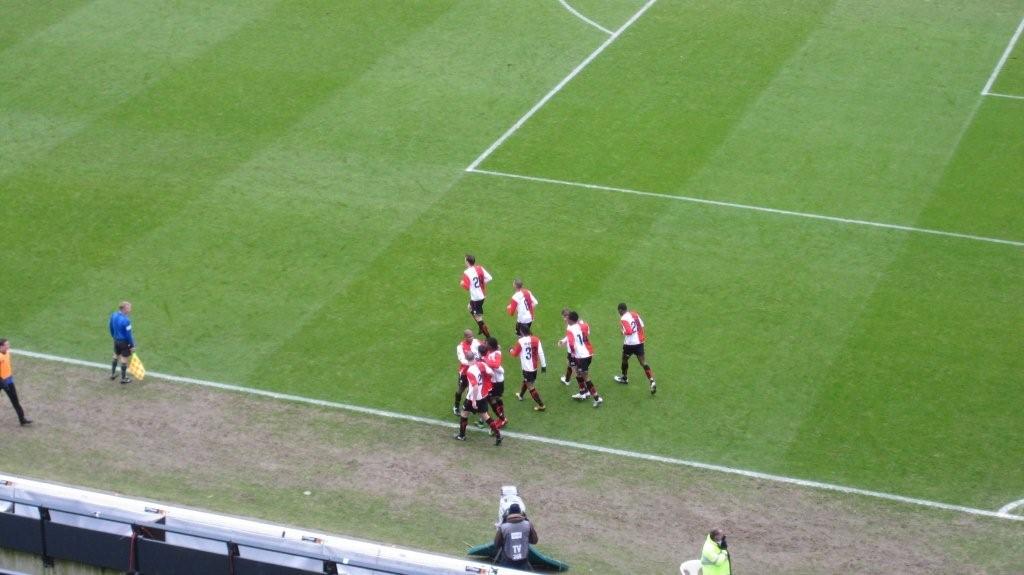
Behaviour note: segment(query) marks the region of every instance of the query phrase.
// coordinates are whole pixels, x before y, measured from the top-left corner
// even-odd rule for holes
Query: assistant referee
[[[127,367],[135,346],[132,330],[132,325],[129,316],[132,310],[132,303],[123,300],[115,312],[111,314],[109,322],[109,330],[114,342],[114,353],[112,362],[110,379],[115,380],[118,365],[120,362],[121,376],[120,384],[129,384],[131,380],[127,374]]]

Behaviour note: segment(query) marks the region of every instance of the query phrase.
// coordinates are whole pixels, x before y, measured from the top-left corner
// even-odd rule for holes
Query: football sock
[[[587,381],[586,383],[587,389],[593,398],[599,398],[599,394],[597,392],[596,388],[591,381]]]
[[[464,417],[460,417],[460,429],[459,433],[461,436],[465,436],[468,422],[468,418]]]
[[[621,364],[621,372],[623,379],[627,378],[628,364],[628,360],[623,360]]]
[[[646,364],[643,366],[645,374],[648,379],[649,380],[653,380],[654,378],[651,368],[649,365]]]
[[[581,377],[577,376],[577,381],[579,389],[580,394],[583,394],[587,392],[587,388],[584,379]]]
[[[537,404],[543,407],[543,402],[540,396],[538,391],[534,388],[529,390],[531,396]]]
[[[567,366],[564,379],[567,381],[571,381],[572,375],[572,368]]]
[[[484,335],[489,338],[490,334],[489,329],[486,323],[481,320],[482,321],[478,322],[480,324],[480,328],[483,334]]]
[[[498,399],[493,403],[494,410],[499,419],[505,419],[505,415],[503,401],[504,400]]]
[[[122,379],[127,379],[127,365],[123,363],[121,365],[121,371]]]
[[[116,357],[112,362],[111,372],[111,376],[114,376],[116,373],[118,363],[118,359]]]
[[[500,430],[497,425],[497,420],[493,419],[489,419],[487,422],[490,428],[494,433],[496,438],[500,438],[501,436]]]
[[[454,405],[457,409],[458,408],[461,398],[461,393],[457,392],[454,395]]]
[[[528,386],[526,382],[522,382],[521,388],[519,394],[521,397],[527,390]]]

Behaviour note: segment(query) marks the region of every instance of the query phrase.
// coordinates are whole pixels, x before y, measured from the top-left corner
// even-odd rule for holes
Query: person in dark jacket
[[[498,551],[498,566],[523,570],[532,570],[528,560],[529,554],[529,546],[538,542],[539,538],[535,529],[518,504],[514,503],[509,507],[508,513],[496,532],[494,543],[495,547]]]

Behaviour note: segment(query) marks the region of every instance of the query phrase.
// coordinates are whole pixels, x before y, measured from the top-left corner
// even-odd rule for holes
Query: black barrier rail
[[[131,574],[166,575],[222,574],[227,575],[277,575],[336,574],[340,572],[355,575],[444,575],[453,573],[453,569],[407,563],[364,554],[343,551],[325,545],[316,537],[303,537],[301,541],[243,532],[167,516],[158,509],[147,508],[145,513],[131,512],[116,508],[86,504],[79,501],[25,491],[19,496],[12,490],[11,495],[0,493],[0,502],[8,502],[0,512],[0,547],[37,555],[49,566],[55,560],[66,560]],[[464,573],[486,574],[494,571],[467,564]]]

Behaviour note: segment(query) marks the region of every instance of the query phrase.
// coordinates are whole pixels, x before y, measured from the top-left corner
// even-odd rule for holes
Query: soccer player
[[[490,394],[488,396],[490,405],[498,419],[498,427],[501,428],[508,424],[508,420],[505,414],[503,401],[504,383],[504,370],[502,366],[502,355],[497,338],[489,337],[487,341],[487,351],[482,359],[493,372],[492,378],[493,382]]]
[[[531,291],[523,287],[522,279],[516,278],[513,283],[514,289],[515,290],[506,309],[509,315],[516,317],[516,325],[515,334],[517,338],[531,333],[531,327],[534,320],[535,309],[539,302],[532,293]]]
[[[132,325],[129,317],[132,311],[132,303],[123,300],[115,312],[111,314],[109,322],[109,330],[114,342],[114,353],[112,362],[110,379],[113,380],[117,377],[116,373],[118,364],[120,362],[121,374],[121,384],[127,384],[132,381],[127,375],[127,367],[135,346],[132,330]]]
[[[10,347],[9,341],[5,338],[0,338],[0,385],[8,397],[14,408],[21,426],[25,426],[31,424],[32,420],[27,418],[21,405],[18,398],[11,366],[10,355],[9,351]]]
[[[491,370],[482,360],[478,360],[468,367],[466,374],[468,384],[467,393],[460,416],[460,431],[454,436],[456,440],[465,441],[469,414],[475,414],[488,424],[495,438],[495,446],[500,446],[502,442],[500,428],[495,420],[491,419],[488,413],[489,404],[487,398],[489,391],[486,384],[488,374]],[[481,345],[480,354],[486,351]]]
[[[560,377],[560,381],[565,385],[568,386],[572,380],[573,372],[575,368],[575,363],[571,353],[567,349],[567,365],[565,375]],[[568,323],[568,316],[571,310],[568,308],[563,308],[561,314],[565,322]],[[567,339],[563,338],[558,345],[564,347],[567,343]]]
[[[486,294],[486,286],[492,279],[491,275],[481,266],[476,264],[475,256],[466,253],[465,262],[467,267],[463,273],[460,284],[463,288],[468,291],[470,300],[468,306],[470,314],[477,323],[480,332],[486,337],[490,337],[489,329],[483,319],[484,305]]]
[[[628,360],[631,355],[635,355],[643,368],[650,385],[650,394],[656,394],[656,383],[650,365],[646,362],[644,346],[645,338],[644,322],[636,311],[628,310],[626,303],[620,303],[617,308],[620,316],[620,325],[624,339],[621,362],[621,375],[615,376],[614,381],[623,384],[628,384]]]
[[[517,400],[522,401],[527,389],[536,403],[534,411],[544,411],[546,408],[535,386],[537,371],[539,364],[541,372],[546,372],[546,360],[540,339],[533,335],[523,335],[518,339],[516,345],[509,350],[510,355],[520,358],[523,377],[523,381],[520,391],[515,394]]]
[[[576,377],[580,392],[572,396],[573,399],[582,400],[593,397],[593,407],[598,407],[603,403],[603,399],[598,393],[590,377],[589,369],[593,356],[593,351],[589,336],[590,329],[587,323],[580,320],[577,312],[571,311],[567,318],[567,328],[565,340],[569,350],[574,360],[576,369]]]
[[[458,417],[462,400],[462,396],[468,386],[468,382],[466,378],[466,372],[470,365],[478,359],[475,351],[483,343],[473,337],[473,332],[469,329],[464,331],[463,339],[457,344],[456,352],[459,363],[457,390],[454,397],[453,414]]]

